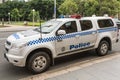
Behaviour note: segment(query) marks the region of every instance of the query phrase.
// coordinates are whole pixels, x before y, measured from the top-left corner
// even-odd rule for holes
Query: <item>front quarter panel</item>
[[[25,52],[26,54],[25,55],[26,59],[28,55],[33,51],[37,49],[43,48],[47,48],[48,49],[52,52],[52,56],[55,57],[56,56],[55,51],[55,47],[54,49],[55,45],[54,42],[48,42],[46,43],[42,43],[38,44],[28,45],[28,47],[27,47]]]

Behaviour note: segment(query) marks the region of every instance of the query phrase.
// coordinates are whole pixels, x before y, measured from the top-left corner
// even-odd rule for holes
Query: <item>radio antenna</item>
[[[40,27],[39,25],[40,31],[40,36],[42,40],[42,32],[41,23],[40,12],[39,13],[39,19]]]

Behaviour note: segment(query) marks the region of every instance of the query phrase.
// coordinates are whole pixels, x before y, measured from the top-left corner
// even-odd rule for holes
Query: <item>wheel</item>
[[[50,59],[49,55],[45,52],[36,52],[38,53],[34,53],[34,55],[33,55],[28,59],[27,64],[28,65],[26,65],[29,70],[33,73],[36,74],[41,73],[45,71],[49,68],[50,64]]]
[[[101,41],[97,49],[96,50],[98,56],[103,56],[107,54],[109,49],[109,43],[107,41],[103,40],[104,41]]]

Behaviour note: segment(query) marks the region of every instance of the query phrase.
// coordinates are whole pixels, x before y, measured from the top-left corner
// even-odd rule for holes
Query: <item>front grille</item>
[[[8,41],[6,41],[6,44],[10,46],[12,44]]]
[[[9,62],[8,58],[4,52],[4,59],[5,57],[8,62]]]
[[[8,49],[6,48],[5,49],[8,53]]]

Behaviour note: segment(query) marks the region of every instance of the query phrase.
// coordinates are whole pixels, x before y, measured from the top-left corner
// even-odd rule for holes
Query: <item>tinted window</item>
[[[68,22],[63,25],[58,29],[61,30],[65,30],[67,32],[65,33],[70,33],[77,32],[77,26],[75,21],[70,21],[72,22]]]
[[[120,30],[120,24],[117,24],[117,25]]]
[[[111,19],[105,19],[101,20],[98,20],[98,24],[100,28],[110,27],[114,26],[114,25]]]
[[[91,29],[93,26],[92,27],[92,22],[89,20],[82,20],[80,21],[81,29],[82,31]]]

